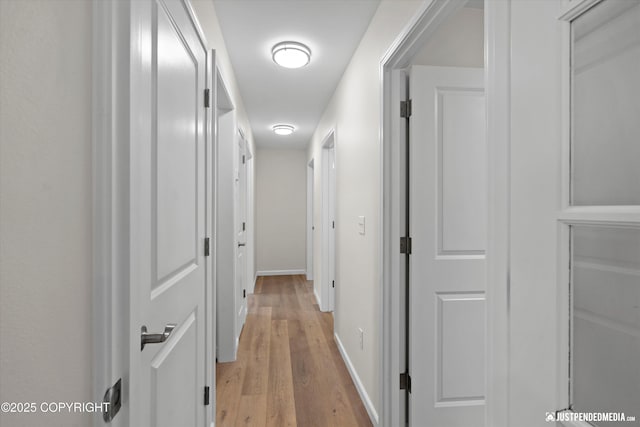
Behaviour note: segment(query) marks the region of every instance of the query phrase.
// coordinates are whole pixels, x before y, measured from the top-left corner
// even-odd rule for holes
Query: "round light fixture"
[[[295,128],[291,125],[283,124],[273,125],[272,130],[278,135],[289,135],[293,133]]]
[[[296,42],[288,41],[276,44],[272,49],[272,57],[274,62],[279,65],[286,68],[300,68],[310,63],[311,51],[306,45]]]

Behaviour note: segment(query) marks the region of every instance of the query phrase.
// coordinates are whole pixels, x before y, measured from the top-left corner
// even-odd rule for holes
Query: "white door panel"
[[[485,384],[485,264],[487,206],[486,173],[485,110],[483,87],[483,70],[455,68],[414,66],[410,73],[410,88],[412,103],[412,114],[410,118],[410,232],[412,239],[412,252],[410,260],[410,374],[412,378],[410,401],[410,425],[416,427],[428,425],[435,427],[478,427],[483,425]]]
[[[131,279],[136,295],[132,297],[132,328],[131,405],[132,425],[174,426],[178,425],[191,426],[204,425],[205,413],[203,399],[205,376],[205,266],[203,249],[205,233],[205,115],[203,99],[206,82],[206,52],[184,3],[177,0],[138,2],[138,12],[151,19],[142,19],[137,40],[141,61],[133,65],[141,80],[148,82],[148,86],[132,88],[138,106],[132,119],[131,192]],[[162,333],[168,323],[177,325],[166,341],[140,347],[141,327],[146,325],[149,333]]]

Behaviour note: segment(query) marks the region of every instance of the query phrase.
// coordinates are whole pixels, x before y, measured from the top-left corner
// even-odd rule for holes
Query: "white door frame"
[[[314,159],[312,159],[308,162],[307,169],[307,220],[306,224],[307,230],[306,249],[306,280],[313,280],[313,256],[314,234],[314,205],[313,201],[314,195]]]
[[[141,323],[134,318],[135,310],[129,310],[130,304],[135,304],[135,284],[130,282],[129,251],[131,232],[128,226],[130,214],[129,197],[129,153],[131,148],[130,131],[131,100],[133,87],[130,63],[141,58],[131,57],[132,18],[136,13],[136,5],[128,2],[108,2],[93,0],[92,9],[93,34],[92,55],[93,70],[92,93],[92,132],[93,222],[92,335],[93,372],[92,401],[101,402],[105,393],[118,379],[122,379],[122,407],[110,424],[115,427],[131,426],[129,403],[138,390],[129,375],[131,362],[129,349],[139,346],[139,340],[130,341],[129,333],[132,327],[139,328]],[[214,256],[206,257],[205,276],[206,318],[205,345],[207,366],[205,384],[212,389],[215,403],[215,373],[211,348],[215,339],[215,329],[213,323],[213,306],[209,298],[215,291]],[[207,43],[189,0],[182,0],[195,26],[202,45],[207,52],[207,86],[215,93],[212,72],[215,66],[215,55],[206,49]],[[215,123],[209,110],[206,115],[206,177],[213,173]],[[210,236],[214,203],[215,183],[212,178],[206,192],[205,206],[207,214],[205,230]],[[214,404],[206,407],[205,425],[211,425],[214,419]],[[93,418],[93,425],[104,425],[103,414],[97,411]]]
[[[216,309],[216,356],[218,361],[226,362],[235,360],[238,341],[235,333],[236,329],[236,314],[235,271],[237,243],[236,239],[235,188],[235,171],[237,163],[237,142],[238,132],[235,113],[235,107],[228,91],[228,87],[218,68],[215,81],[216,93],[215,104],[211,105],[216,109],[216,132],[215,136],[216,146],[216,211],[215,238],[212,242],[215,248],[216,268]]]
[[[247,266],[246,270],[246,284],[247,294],[254,293],[256,277],[255,271],[254,232],[254,158],[251,149],[251,145],[247,139],[245,147],[246,153],[246,211],[245,215],[246,219],[246,242],[245,253]]]
[[[399,250],[399,239],[404,235],[403,220],[406,211],[402,203],[406,189],[404,183],[405,159],[401,146],[404,140],[404,124],[400,121],[399,103],[406,98],[404,70],[416,53],[432,35],[443,21],[462,5],[458,0],[432,0],[424,3],[381,60],[380,69],[382,92],[381,130],[381,169],[383,173],[381,185],[380,228],[380,277],[381,325],[380,350],[381,357],[380,374],[380,387],[382,391],[381,426],[404,425],[404,399],[399,387],[400,368],[405,363],[401,358],[400,344],[403,340],[401,329],[405,312],[401,289],[404,284],[404,263]],[[485,425],[495,427],[507,427],[509,374],[508,369],[509,270],[508,266],[509,216],[510,62],[510,0],[500,1],[485,1],[484,12],[485,24],[485,89],[487,103],[488,181],[489,198],[487,248],[487,389]]]
[[[236,331],[236,338],[239,342],[239,337],[247,315],[247,302],[246,298],[249,279],[247,275],[247,233],[246,229],[247,223],[247,157],[248,143],[246,139],[244,131],[238,127],[237,132],[237,138],[235,142],[235,151],[234,155],[235,171],[235,177],[236,181],[234,195],[234,219],[235,255],[234,264],[237,268],[234,272],[234,279],[237,280],[239,276],[243,279],[241,285],[244,294],[237,304],[241,309],[237,314],[241,320],[235,325]],[[238,255],[243,250],[244,261],[239,273],[237,266]],[[244,242],[241,242],[238,233],[241,227],[243,228],[243,234]]]
[[[321,223],[322,235],[322,258],[320,292],[320,299],[319,303],[321,311],[328,312],[333,311],[335,307],[335,287],[332,286],[332,282],[335,278],[336,273],[337,249],[335,240],[337,225],[334,223],[333,229],[328,223],[335,221],[337,202],[335,187],[335,174],[331,181],[330,162],[330,151],[333,150],[335,160],[336,144],[335,129],[332,129],[323,140],[322,145],[322,161],[321,165],[322,181],[322,219]],[[329,190],[333,184],[333,191]]]

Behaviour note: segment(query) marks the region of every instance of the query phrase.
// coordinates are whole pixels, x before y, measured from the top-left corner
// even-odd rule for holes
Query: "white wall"
[[[418,65],[450,66],[461,67],[475,67],[482,68],[484,64],[484,11],[480,9],[462,8],[444,22],[417,53],[411,64]]]
[[[321,143],[333,126],[336,132],[337,203],[336,238],[337,263],[336,268],[336,287],[335,330],[376,412],[380,413],[381,397],[379,370],[381,358],[379,344],[381,311],[379,266],[380,252],[380,211],[381,175],[380,138],[381,98],[380,61],[391,44],[407,24],[421,1],[382,1],[371,23],[342,78],[313,136],[308,153],[308,160],[314,159],[315,182],[314,223],[321,224],[321,174],[322,168]],[[321,238],[314,241],[314,280],[316,284],[321,282]],[[358,234],[358,216],[365,216],[366,235]],[[357,328],[364,329],[364,349],[360,350]]]
[[[545,426],[539,414],[558,409],[556,368],[558,355],[557,300],[557,266],[558,262],[556,217],[560,206],[560,151],[562,147],[561,134],[561,58],[560,39],[561,22],[557,18],[561,13],[562,2],[514,1],[511,5],[511,165],[510,312],[510,419],[507,425],[521,425],[525,419],[528,426]]]
[[[256,156],[256,189],[257,257],[256,261],[258,274],[276,271],[306,270],[306,178],[307,158],[305,150],[279,149],[259,149]]]
[[[29,1],[0,1],[0,156],[0,402],[91,401],[91,314],[92,217],[91,184],[91,2],[33,0]],[[33,415],[0,413],[0,425],[7,427],[22,425],[85,426],[90,424],[90,416],[79,414]]]

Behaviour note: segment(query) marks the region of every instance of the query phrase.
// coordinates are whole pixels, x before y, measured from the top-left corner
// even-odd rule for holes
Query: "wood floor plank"
[[[269,370],[270,343],[271,331],[271,307],[259,307],[254,315],[248,316],[244,327],[247,334],[246,338],[241,344],[239,351],[239,357],[243,358],[246,366],[242,390],[242,395],[248,395],[265,394],[267,390]],[[246,347],[241,345],[247,343]]]
[[[339,375],[335,364],[335,360],[332,356],[330,349],[319,321],[318,316],[314,316],[304,321],[304,328],[307,334],[307,338],[311,354],[317,365],[319,371],[323,373],[321,377],[317,379],[319,385],[323,390],[325,404],[329,405],[329,417],[324,425],[329,426],[357,426],[358,424],[353,413],[348,395],[342,379]]]
[[[258,294],[261,293],[262,289],[263,279],[264,281],[264,276],[258,276],[256,280],[256,284],[254,289],[254,293]]]
[[[267,418],[266,426],[271,427],[297,427],[294,398],[289,343],[288,328],[287,321],[283,320],[273,320],[271,327],[271,349],[269,369],[269,385],[267,399]]]
[[[320,313],[313,292],[313,282],[306,280],[305,275],[259,277],[256,283],[255,293],[249,297],[249,312],[240,340],[237,361],[217,365],[217,426],[302,427],[358,427],[371,426],[371,422],[339,352],[333,336],[333,317],[331,313]]]
[[[288,322],[289,328],[289,337],[295,399],[296,415],[299,425],[314,427],[322,427],[330,410],[319,381],[323,374],[312,356],[311,351],[303,324],[300,320],[293,320]]]
[[[222,427],[233,427],[235,423],[241,396],[241,391],[244,374],[244,366],[242,361],[225,363],[218,363],[216,369],[216,425]]]
[[[265,427],[266,423],[267,394],[260,394],[258,395],[243,395],[240,400],[235,426],[238,427]]]

